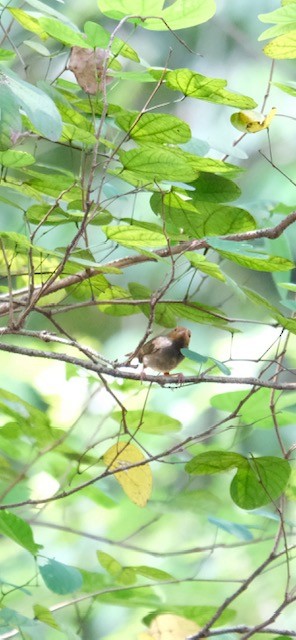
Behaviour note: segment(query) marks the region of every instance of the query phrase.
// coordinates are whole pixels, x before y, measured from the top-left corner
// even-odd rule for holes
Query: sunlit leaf
[[[220,104],[248,109],[255,107],[257,103],[251,98],[242,95],[238,93],[231,92],[226,89],[227,81],[222,79],[210,78],[185,68],[166,72],[165,79],[166,85],[171,89],[178,90],[187,96]]]
[[[142,114],[140,118],[138,113],[127,114],[116,117],[116,122],[119,127],[128,132],[130,137],[141,142],[175,143],[176,144],[185,142],[189,140],[191,136],[191,132],[189,126],[180,119],[175,116],[157,113],[150,113]]]
[[[3,509],[0,513],[0,531],[2,535],[8,537],[31,553],[34,557],[43,546],[35,543],[32,530],[29,524],[16,515]]]
[[[136,16],[147,17],[144,21],[137,18],[130,18],[130,21],[140,24],[143,28],[155,30],[166,30],[168,25],[170,29],[184,29],[204,22],[208,20],[214,15],[216,6],[213,0],[181,0],[175,1],[163,9],[163,2],[160,0],[98,0],[99,10],[109,17],[116,20],[120,20],[126,16]]]
[[[125,424],[127,424],[129,432],[135,432],[139,431],[144,433],[148,433],[156,435],[162,435],[166,433],[178,431],[181,429],[181,422],[173,417],[158,412],[150,411],[145,411],[144,413],[140,410],[135,410],[131,411],[128,411],[125,416]],[[115,420],[120,423],[122,422],[122,413],[118,411],[119,412],[113,412],[112,417]]]
[[[104,462],[110,472],[115,472],[114,476],[121,486],[128,497],[136,504],[141,507],[144,507],[150,497],[152,489],[152,474],[148,463],[143,464],[145,458],[139,448],[134,445],[121,441],[111,447],[104,455]],[[130,468],[127,468],[131,465],[135,465]]]
[[[169,613],[165,613],[159,615],[154,618],[149,628],[149,634],[144,633],[138,636],[139,640],[145,640],[149,638],[152,640],[186,640],[187,637],[197,633],[200,629],[200,627],[192,621],[177,615]]]
[[[47,625],[57,630],[61,630],[61,628],[56,621],[52,613],[48,608],[43,606],[43,605],[38,604],[34,604],[33,606],[35,617],[42,622]]]
[[[50,36],[61,42],[66,45],[71,46],[78,46],[84,48],[88,48],[89,44],[78,31],[79,30],[75,31],[67,25],[60,21],[54,18],[42,17],[39,19],[39,23],[43,30]]]

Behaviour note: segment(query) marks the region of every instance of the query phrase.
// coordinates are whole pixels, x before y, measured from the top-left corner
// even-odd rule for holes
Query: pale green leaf
[[[3,509],[0,513],[0,534],[9,538],[27,550],[34,556],[35,556],[42,547],[43,546],[35,543],[32,530],[29,524],[16,515]]]
[[[144,28],[154,30],[166,30],[168,25],[170,29],[175,30],[188,28],[204,22],[210,19],[215,13],[216,6],[213,0],[176,0],[164,9],[162,0],[98,0],[98,4],[100,11],[109,17],[116,20],[120,20],[126,16],[133,15],[148,18],[143,21],[138,18],[130,18],[131,22],[139,23]],[[161,19],[161,18],[167,23],[165,24]]]
[[[60,137],[62,128],[62,124],[60,115],[53,101],[44,92],[21,79],[9,69],[5,67],[5,70],[1,65],[0,72],[0,77],[13,95],[18,105],[23,109],[34,126],[44,136],[53,141],[57,141]]]
[[[0,61],[9,61],[14,59],[16,55],[15,52],[7,49],[0,48]]]
[[[87,37],[86,41],[89,47],[92,48],[100,47],[101,48],[106,49],[108,46],[110,38],[110,33],[99,24],[91,21],[87,21],[84,25],[84,31]]]
[[[296,83],[294,82],[288,82],[284,84],[283,83],[273,82],[272,84],[282,90],[282,91],[291,95],[294,97],[296,97]]]
[[[87,41],[78,30],[76,31],[61,21],[54,18],[43,17],[39,19],[39,23],[44,30],[47,34],[63,44],[71,47],[78,46],[84,48],[89,48],[89,45]]]
[[[265,308],[269,311],[270,316],[274,318],[279,324],[292,333],[296,335],[296,319],[291,317],[286,317],[273,305],[269,301],[259,294],[247,288],[243,288],[244,293],[255,303]]]
[[[226,89],[227,82],[226,80],[211,78],[204,76],[189,69],[184,68],[166,72],[165,78],[166,86],[171,89],[180,91],[186,96],[221,104],[246,109],[257,107],[257,103],[251,98],[237,93],[231,92]]]
[[[176,326],[176,315],[174,309],[174,305],[170,305],[165,302],[161,302],[156,305],[155,310],[155,322],[160,325],[166,327],[171,328]],[[128,286],[132,296],[134,300],[142,299],[146,299],[150,301],[152,295],[152,291],[148,288],[138,283],[134,282],[130,282]],[[151,307],[150,302],[144,303],[140,302],[138,306],[144,314],[145,316],[149,318],[151,313]]]
[[[133,248],[150,247],[163,247],[167,245],[167,240],[164,234],[160,232],[152,231],[133,225],[128,226],[124,225],[119,225],[117,226],[102,226],[102,230],[106,235],[108,239],[127,247]]]
[[[190,127],[180,119],[171,115],[157,113],[144,113],[139,119],[139,113],[128,113],[120,115],[116,118],[116,124],[128,133],[130,137],[140,142],[174,143],[176,144],[185,142],[189,140],[191,136]]]
[[[288,33],[280,36],[276,38],[269,43],[264,47],[264,53],[268,56],[275,59],[292,59],[296,58],[296,28]]]
[[[57,630],[61,630],[61,628],[56,621],[52,613],[48,608],[43,606],[43,605],[38,604],[34,604],[33,607],[34,612],[35,616],[36,619],[39,620],[45,624]]]
[[[184,255],[189,261],[192,266],[196,269],[212,277],[224,282],[226,281],[226,277],[221,270],[218,264],[208,261],[205,256],[194,252],[186,252]]]
[[[60,139],[62,142],[65,141],[71,143],[76,141],[85,144],[89,145],[93,145],[96,143],[96,139],[93,133],[85,130],[80,127],[73,124],[65,124],[62,130],[62,134]]]
[[[11,167],[18,168],[30,165],[35,163],[35,158],[31,154],[26,152],[9,149],[8,150],[0,152],[0,164],[7,167]]]
[[[252,270],[269,272],[284,271],[290,270],[294,268],[294,263],[280,256],[270,256],[266,254],[261,255],[256,253],[253,258],[251,252],[247,255],[236,253],[231,253],[227,251],[218,250],[219,254],[223,257],[245,268],[252,269]]]
[[[34,51],[43,56],[47,57],[51,57],[52,54],[51,54],[50,50],[40,43],[33,40],[24,40],[23,43],[25,45]]]
[[[17,8],[8,8],[9,13],[10,12],[14,19],[18,21],[25,29],[36,34],[38,36],[43,40],[47,39],[47,34],[45,30],[41,27],[38,20],[26,12],[21,9]]]
[[[150,411],[145,411],[144,413],[140,410],[130,410],[126,413],[125,422],[130,433],[138,432],[149,433],[155,435],[162,435],[166,433],[179,431],[182,426],[180,421],[170,416],[158,412]],[[112,418],[122,424],[122,413],[119,411],[112,413]]]
[[[168,147],[163,147],[150,143],[146,143],[145,146],[132,149],[128,151],[119,151],[119,157],[124,169],[139,175],[145,180],[159,181],[160,180],[192,182],[197,178],[199,169],[192,167],[186,155],[179,156],[174,148]]]
[[[237,173],[240,169],[234,165],[219,160],[215,160],[196,156],[185,151],[178,147],[166,147],[151,143],[146,143],[145,146],[135,148],[128,151],[119,150],[119,157],[124,169],[137,173],[144,178],[158,181],[161,180],[188,182],[193,182],[198,176],[199,171],[214,173]]]

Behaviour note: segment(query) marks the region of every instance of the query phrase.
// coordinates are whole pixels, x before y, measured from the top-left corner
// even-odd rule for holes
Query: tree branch
[[[203,239],[196,239],[189,241],[180,243],[177,245],[168,247],[151,252],[151,256],[143,255],[130,256],[118,259],[104,265],[100,268],[88,268],[78,273],[69,275],[56,280],[57,276],[61,273],[61,268],[54,274],[54,279],[43,285],[39,285],[35,287],[36,301],[45,296],[70,286],[76,285],[101,273],[104,273],[104,268],[109,267],[122,269],[139,264],[156,261],[156,255],[163,258],[181,254],[186,251],[191,251],[203,249],[211,247],[210,241]],[[256,240],[262,238],[274,239],[278,237],[291,225],[296,221],[296,210],[287,215],[277,226],[272,227],[223,236],[223,239],[238,242]],[[15,307],[22,307],[26,305],[28,299],[27,294],[14,301]],[[10,309],[10,303],[6,302],[0,305],[0,315],[6,315]],[[75,245],[73,240],[71,247]]]

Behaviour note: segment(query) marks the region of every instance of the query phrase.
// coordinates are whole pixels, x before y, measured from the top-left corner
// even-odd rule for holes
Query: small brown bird
[[[184,358],[180,350],[183,348],[188,347],[191,335],[191,331],[184,327],[178,326],[167,334],[158,336],[147,342],[140,348],[139,352],[134,355],[138,358],[140,363],[143,363],[144,368],[149,367],[168,376],[171,370],[175,368]]]

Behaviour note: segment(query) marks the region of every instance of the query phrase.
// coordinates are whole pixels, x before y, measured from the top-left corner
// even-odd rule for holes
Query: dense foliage
[[[283,0],[279,9],[259,15],[260,22],[274,24],[259,36],[268,43],[257,54],[268,70],[269,80],[260,87],[261,100],[232,89],[225,79],[202,74],[193,34],[202,33],[215,18],[214,0],[176,0],[164,8],[159,0],[100,0],[78,26],[69,17],[70,7],[28,0],[24,3],[1,3],[0,163],[1,334],[0,527],[2,550],[0,638],[94,638],[154,640],[197,640],[202,637],[247,638],[264,632],[276,636],[294,636],[291,613],[296,597],[293,579],[295,482],[293,430],[296,402],[295,361],[296,308],[293,278],[296,210],[288,203],[292,186],[289,144],[294,132],[293,116],[276,110],[277,95],[295,98],[295,83],[287,79],[275,82],[275,66],[286,64],[285,77],[291,72],[288,60],[296,57],[296,0]],[[144,374],[133,357],[151,336],[170,332],[177,324],[191,329],[192,337],[179,370],[166,376],[149,369]],[[231,121],[232,147],[220,152],[209,143],[209,133],[199,121],[199,138],[192,134],[182,105],[208,103],[226,127]],[[191,61],[190,68],[173,63],[170,49],[160,65],[145,60],[141,47],[146,42],[160,43],[169,34],[170,45]],[[281,193],[276,202],[260,195],[262,171],[267,171],[271,181],[281,177]],[[251,154],[236,152],[252,137]],[[279,145],[288,154],[284,164],[276,158]],[[251,201],[247,193],[254,181],[256,198]],[[209,39],[201,54],[206,59],[212,45]],[[254,5],[252,20],[259,24]]]

